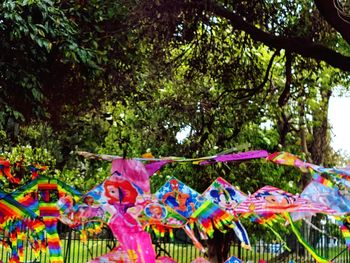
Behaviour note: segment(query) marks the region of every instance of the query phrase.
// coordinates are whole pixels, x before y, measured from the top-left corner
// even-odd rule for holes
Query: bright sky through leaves
[[[343,150],[350,154],[350,98],[344,97],[331,97],[330,101],[329,110],[329,118],[330,124],[332,128],[332,140],[331,144],[335,150]]]

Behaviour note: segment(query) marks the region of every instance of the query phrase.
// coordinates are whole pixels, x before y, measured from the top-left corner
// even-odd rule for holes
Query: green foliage
[[[14,147],[3,146],[3,147],[0,151],[0,159],[10,160],[11,166],[11,174],[16,177],[21,178],[20,186],[24,185],[31,181],[31,172],[29,168],[30,165],[35,165],[46,166],[49,168],[39,172],[40,173],[47,176],[52,177],[61,172],[55,169],[56,160],[46,149],[42,148],[34,148],[29,145],[24,146],[20,145]],[[9,192],[16,190],[18,186],[11,183],[6,179],[2,179],[1,183],[2,187],[2,190]]]
[[[290,70],[286,70],[288,51],[274,50],[260,43],[255,43],[247,33],[237,30],[228,20],[182,2],[155,1],[19,1],[7,0],[1,4],[0,46],[2,50],[0,62],[0,88],[3,93],[0,102],[0,129],[5,131],[0,134],[2,151],[16,145],[30,145],[34,148],[44,149],[55,162],[52,169],[61,171],[54,174],[82,189],[88,188],[108,175],[108,164],[84,160],[74,154],[76,150],[113,154],[125,157],[136,157],[150,150],[155,156],[176,156],[193,157],[213,155],[226,151],[242,151],[252,149],[265,149],[271,152],[281,150],[293,152],[307,159],[322,161],[316,154],[334,156],[328,147],[317,152],[318,145],[329,143],[329,134],[321,133],[327,123],[326,109],[332,88],[337,85],[346,85],[349,80],[343,73],[329,66],[292,54]],[[220,164],[205,167],[188,164],[167,166],[159,177],[153,177],[153,188],[162,185],[168,176],[173,175],[201,192],[218,176],[222,176],[250,193],[265,184],[285,186],[296,193],[302,176],[292,169],[279,167],[259,161],[246,163]],[[291,3],[286,1],[267,1],[264,6],[259,2],[227,3],[227,10],[239,10],[239,14],[249,22],[265,30],[284,36],[311,37],[327,45],[333,45],[339,38],[320,18],[312,3],[302,0]],[[190,132],[182,142],[175,139],[184,129]],[[342,42],[337,48],[347,51]],[[290,81],[286,77],[290,73]]]

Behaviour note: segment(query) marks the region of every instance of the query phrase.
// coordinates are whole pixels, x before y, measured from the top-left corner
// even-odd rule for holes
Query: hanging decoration
[[[48,179],[43,177],[39,177],[37,187],[38,191],[39,213],[40,217],[42,217],[46,228],[48,249],[51,263],[64,263],[63,256],[61,246],[61,242],[59,236],[57,232],[57,226],[58,218],[60,214],[57,204],[59,197],[57,182],[57,180],[53,179]]]
[[[137,219],[141,224],[143,228],[147,230],[151,230],[159,237],[163,237],[167,231],[169,233],[171,238],[173,238],[173,229],[182,228],[188,223],[187,219],[164,204],[153,195],[151,197],[138,204],[142,206],[142,211],[138,213]],[[129,212],[137,215],[137,212],[132,210],[138,208],[130,208]]]
[[[190,218],[191,222],[196,222],[198,227],[210,237],[212,238],[214,233],[215,228],[224,233],[226,232],[228,228],[235,228],[234,222],[235,220],[234,216],[228,213],[217,205],[212,202],[207,200],[194,212]]]
[[[35,254],[37,256],[40,251],[45,248],[44,237],[43,230],[45,229],[44,225],[37,216],[36,214],[19,203],[11,197],[1,192],[0,207],[0,229],[8,232],[10,237],[8,242],[3,243],[7,245],[11,252],[9,262],[22,262],[24,259],[24,243],[27,236],[30,238],[31,244]]]
[[[240,204],[236,209],[236,212],[246,215],[256,214],[258,217],[267,218],[271,221],[271,219],[275,219],[275,214],[283,216],[291,226],[292,231],[297,237],[299,241],[310,253],[316,260],[318,262],[328,262],[317,253],[301,236],[299,231],[294,224],[293,220],[290,215],[290,212],[310,212],[315,213],[336,214],[337,212],[322,204],[312,202],[308,200],[284,191],[275,187],[269,186],[265,186],[257,191]],[[266,224],[266,221],[262,222]]]
[[[10,162],[11,161],[7,160],[0,159],[0,178],[3,178],[16,185],[19,184],[20,181],[19,178],[14,177],[11,173],[11,167]]]
[[[221,177],[218,177],[208,188],[203,194],[204,197],[209,200],[218,205],[219,207],[233,216],[234,232],[241,242],[242,247],[250,249],[251,246],[247,232],[239,220],[234,210],[236,206],[242,202],[248,197],[246,195],[234,187]]]
[[[197,209],[203,204],[205,200],[201,196],[200,194],[183,183],[175,178],[176,177],[172,177],[154,194],[157,198],[177,212],[186,218],[190,218],[193,212]]]
[[[111,176],[98,186],[94,188],[85,195],[93,198],[96,203],[100,205],[104,212],[108,224],[114,235],[121,244],[122,249],[128,253],[135,256],[135,262],[143,262],[150,263],[155,262],[155,254],[149,234],[143,230],[141,225],[137,220],[138,215],[142,210],[142,206],[137,204],[138,199],[144,200],[143,195],[150,195],[149,176],[143,164],[135,160],[117,159],[112,162]]]
[[[116,156],[96,155],[91,156],[112,160],[111,176],[83,196],[79,192],[57,180],[48,178],[39,174],[47,167],[33,164],[27,166],[31,174],[32,181],[9,195],[0,191],[0,229],[5,229],[10,235],[8,246],[11,251],[11,262],[23,262],[25,240],[29,238],[35,254],[47,247],[50,254],[50,262],[59,263],[63,261],[59,237],[57,233],[57,224],[59,220],[80,231],[83,239],[87,238],[87,230],[94,229],[100,231],[104,223],[108,224],[120,244],[116,249],[92,262],[175,262],[168,258],[156,258],[149,233],[145,229],[153,230],[158,236],[163,236],[167,231],[172,237],[172,228],[182,228],[193,241],[196,247],[205,253],[205,249],[194,234],[193,225],[196,224],[202,234],[212,236],[214,228],[224,232],[229,228],[233,228],[243,246],[249,248],[250,244],[247,233],[237,216],[251,216],[253,221],[264,225],[273,231],[281,241],[281,236],[273,228],[274,224],[286,221],[299,240],[318,262],[329,262],[318,254],[305,242],[293,221],[319,213],[335,215],[348,245],[350,246],[350,235],[348,219],[345,215],[350,211],[350,168],[326,168],[302,161],[296,156],[289,153],[281,152],[270,155],[265,151],[250,151],[243,153],[232,153],[189,159],[176,157],[158,158],[149,155],[137,160],[133,159],[127,160]],[[150,191],[150,178],[164,165],[175,162],[205,165],[220,162],[245,161],[264,157],[269,161],[279,164],[294,166],[305,172],[312,172],[312,180],[300,195],[294,195],[272,186],[263,187],[249,197],[220,177],[201,195],[174,177],[170,178],[153,196]],[[0,177],[14,185],[20,183],[21,178],[12,175],[9,161],[0,159]],[[225,262],[240,262],[238,258],[232,257]],[[27,237],[22,229],[29,232]],[[145,165],[139,161],[148,162]]]
[[[51,179],[42,175],[38,175],[37,177],[26,185],[19,188],[10,195],[18,202],[36,215],[41,217],[44,224],[44,229],[46,233],[46,239],[47,247],[50,257],[50,262],[63,262],[62,249],[61,251],[60,240],[57,231],[57,227],[58,219],[60,219],[63,212],[60,209],[59,203],[60,197],[70,198],[73,204],[74,200],[78,200],[81,195],[77,190],[56,179]]]
[[[243,261],[234,256],[232,256],[226,260],[225,263],[243,263]]]
[[[310,163],[305,162],[299,159],[297,156],[287,152],[277,152],[272,154],[268,155],[267,160],[275,163],[281,165],[294,166],[300,169],[300,171],[304,173],[308,173],[310,168],[314,168],[318,166]]]
[[[257,214],[261,216],[267,216],[273,214],[287,212],[309,212],[318,213],[333,214],[337,214],[337,212],[325,205],[318,203],[313,202],[297,195],[294,195],[278,188],[270,186],[265,186],[260,189],[250,196],[238,206],[235,210],[237,213],[244,214]]]

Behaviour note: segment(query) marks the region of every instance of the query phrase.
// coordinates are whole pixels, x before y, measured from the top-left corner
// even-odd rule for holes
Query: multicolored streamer
[[[50,258],[50,263],[62,263],[64,262],[63,257],[61,246],[61,244],[59,236],[57,232],[57,224],[58,220],[57,218],[49,217],[44,217],[43,221],[44,221],[46,227],[47,247],[49,252]]]
[[[191,219],[195,219],[195,222],[197,222],[200,229],[206,233],[207,233],[209,237],[213,237],[214,231],[214,227],[222,232],[226,232],[228,228],[234,228],[235,226],[233,222],[235,220],[234,216],[230,214],[223,210],[217,205],[208,200],[207,200],[191,215]]]

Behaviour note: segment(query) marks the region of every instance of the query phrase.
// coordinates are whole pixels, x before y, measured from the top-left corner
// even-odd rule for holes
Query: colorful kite
[[[297,237],[299,241],[310,253],[316,260],[318,262],[330,262],[318,255],[306,242],[301,236],[299,231],[296,227],[290,215],[291,212],[308,212],[315,213],[336,214],[337,212],[322,204],[313,202],[271,186],[265,186],[257,191],[240,204],[236,209],[236,212],[245,215],[249,215],[256,214],[260,218],[267,218],[271,221],[271,218],[275,219],[274,215],[278,214],[285,218],[291,226],[292,230]],[[269,221],[261,221],[267,223]],[[280,236],[276,233],[278,238]]]
[[[249,248],[251,247],[248,235],[245,229],[239,220],[234,211],[235,207],[246,199],[248,195],[246,195],[234,187],[221,177],[218,177],[208,188],[202,195],[207,199],[218,205],[219,207],[233,216],[233,222],[235,225],[233,229],[235,233],[241,242],[242,247]]]
[[[314,179],[317,179],[311,181],[305,188],[301,194],[301,197],[311,201],[315,203],[323,204],[331,208],[339,213],[350,213],[350,196],[341,194],[341,191],[328,180],[322,177],[316,178],[320,175],[314,174]]]
[[[189,187],[174,177],[172,177],[155,193],[156,197],[164,203],[180,214],[186,218],[190,218],[193,212],[201,206],[205,200],[203,199],[199,193]]]
[[[244,214],[257,214],[262,216],[271,214],[275,214],[287,212],[309,212],[316,213],[333,214],[337,214],[337,212],[325,205],[318,203],[313,202],[297,195],[294,195],[278,188],[270,186],[265,186],[257,191],[240,204],[235,210],[237,213]]]
[[[234,228],[234,217],[221,208],[216,204],[206,199],[197,192],[173,177],[172,177],[159,189],[155,195],[167,205],[189,220],[191,226],[195,223],[202,232],[212,237],[215,228],[223,232],[225,232],[227,228]],[[197,240],[192,232],[191,228],[187,225],[184,229],[185,231],[192,240],[194,244],[199,250],[204,251],[203,247]]]
[[[15,218],[19,219],[30,218],[34,219],[37,218],[37,215],[29,209],[28,209],[24,206],[18,202],[9,195],[4,194],[6,193],[1,192],[0,207],[0,225],[8,220]]]
[[[9,233],[10,239],[8,240],[8,244],[11,251],[10,262],[20,262],[24,260],[24,244],[27,234],[30,238],[32,247],[36,255],[45,247],[43,230],[45,228],[43,223],[39,219],[36,214],[19,203],[10,196],[5,194],[2,191],[0,194],[1,198],[0,201],[0,229],[7,231]]]
[[[165,232],[169,232],[171,238],[173,238],[173,234],[172,229],[177,228],[183,228],[188,222],[188,220],[164,204],[153,196],[151,198],[143,202],[138,204],[142,206],[142,210],[139,213],[131,211],[134,209],[136,210],[136,208],[130,208],[130,212],[134,214],[138,214],[137,220],[139,221],[144,229],[152,229],[156,236],[164,236]]]
[[[143,202],[143,195],[150,195],[149,176],[143,164],[135,160],[117,159],[113,161],[111,173],[112,175],[101,184],[94,188],[85,195],[91,197],[103,210],[108,224],[114,235],[121,244],[122,249],[129,254],[132,253],[136,258],[136,262],[142,262],[151,263],[155,262],[155,253],[152,244],[150,235],[142,229],[141,225],[137,220],[138,215],[143,210],[142,205],[138,205],[138,200]]]
[[[80,198],[81,193],[57,179],[52,179],[42,175],[39,175],[28,184],[21,187],[10,195],[23,206],[38,216],[42,217],[42,219],[45,225],[47,242],[47,247],[50,257],[50,262],[58,263],[59,262],[63,262],[63,257],[59,237],[57,231],[57,220],[63,218],[66,211],[60,205],[59,201],[61,197],[66,197],[66,199],[70,198],[72,203]]]
[[[294,166],[298,168],[304,173],[308,173],[310,168],[312,169],[318,167],[316,165],[302,161],[297,156],[287,152],[276,152],[274,153],[269,155],[266,159],[277,164],[290,166]]]
[[[209,237],[213,237],[214,231],[215,228],[224,233],[227,231],[227,228],[235,228],[234,220],[235,222],[235,217],[219,207],[219,206],[208,200],[207,200],[191,215],[190,219],[192,222],[196,222],[199,229],[206,233]]]
[[[232,256],[226,260],[225,263],[243,263],[243,261],[234,256]]]

